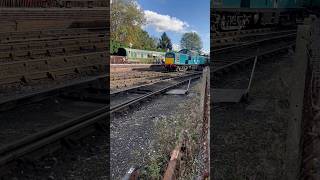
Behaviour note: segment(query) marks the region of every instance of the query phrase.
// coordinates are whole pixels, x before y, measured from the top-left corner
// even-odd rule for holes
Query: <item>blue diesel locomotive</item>
[[[167,52],[165,55],[165,67],[168,71],[169,70],[186,71],[190,69],[192,69],[201,70],[204,66],[208,64],[208,57],[206,56],[202,56],[195,52],[187,49],[183,49],[178,52],[179,53],[173,52]]]

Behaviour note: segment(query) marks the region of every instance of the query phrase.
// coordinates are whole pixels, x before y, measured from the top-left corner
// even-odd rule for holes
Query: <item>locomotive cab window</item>
[[[167,53],[166,56],[166,58],[174,58],[174,53]]]

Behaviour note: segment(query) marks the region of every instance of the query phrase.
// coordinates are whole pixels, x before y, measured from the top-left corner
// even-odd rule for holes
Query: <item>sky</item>
[[[150,35],[159,38],[163,32],[166,32],[172,42],[174,49],[180,49],[180,41],[183,33],[188,32],[196,32],[200,37],[203,43],[203,52],[209,52],[210,48],[210,0],[138,0],[138,4],[144,12],[147,23],[145,27],[143,27]]]

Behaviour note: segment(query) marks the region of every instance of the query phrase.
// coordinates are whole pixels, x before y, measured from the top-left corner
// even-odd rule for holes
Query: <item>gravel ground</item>
[[[5,180],[105,180],[109,179],[107,175],[109,170],[107,164],[109,161],[109,154],[107,153],[108,145],[108,134],[104,133],[97,133],[84,139],[76,145],[71,148],[73,149],[62,149],[53,154],[35,162],[33,166],[29,165],[19,167],[11,172],[13,173],[3,179]]]
[[[43,130],[50,127],[79,116],[89,112],[105,105],[106,104],[101,104],[79,101],[71,101],[58,98],[50,99],[33,104],[24,106],[24,108],[19,108],[4,112],[0,113],[0,146],[18,140],[27,136]]]
[[[111,120],[111,134],[110,138],[111,158],[111,175],[112,179],[121,179],[129,168],[134,165],[145,165],[146,159],[151,155],[153,141],[157,139],[155,129],[155,125],[158,120],[168,117],[176,116],[178,114],[185,114],[185,111],[179,105],[190,101],[197,97],[197,89],[191,88],[190,92],[187,96],[175,95],[162,95],[159,97],[138,107],[134,112],[126,112],[119,116],[114,116]],[[195,87],[195,83],[191,83],[191,87]]]
[[[123,72],[113,73],[110,78],[111,79],[110,84],[110,91],[111,93],[116,92],[121,90],[122,91],[136,86],[158,82],[162,80],[177,77],[186,74],[185,72],[171,72],[169,73],[164,71],[162,72],[158,72],[149,70],[141,71],[143,70],[139,71],[135,71]]]
[[[27,85],[20,84],[16,84],[1,86],[0,91],[0,102],[3,102],[29,94],[36,93],[50,89],[54,88],[58,88],[60,86],[64,86],[73,85],[78,83],[82,81],[90,80],[95,77],[93,76],[89,76],[85,77],[65,77],[65,79],[58,79],[57,81],[43,80],[39,80],[39,82],[35,82],[31,85],[25,86]]]
[[[144,159],[148,154],[153,137],[153,126],[156,119],[168,116],[174,116],[179,109],[179,104],[193,99],[198,96],[195,89],[191,89],[190,93],[186,96],[172,95],[163,95],[149,102],[146,102],[136,109],[124,112],[111,120],[111,151],[110,155],[111,161],[111,179],[120,179],[133,164],[143,165]],[[58,179],[65,180],[102,180],[109,179],[107,176],[108,172],[107,163],[109,162],[108,145],[108,134],[102,133],[98,133],[81,141],[70,149],[64,148],[53,154],[35,162],[33,166],[32,165],[22,166],[15,170],[7,177],[3,180],[15,179],[13,180],[41,180],[45,179],[52,180]],[[194,87],[196,83],[192,83],[190,87]],[[143,156],[137,156],[138,154]]]
[[[288,115],[288,91],[287,84],[289,80],[287,79],[290,71],[292,57],[286,54],[278,57],[268,58],[266,63],[260,63],[257,67],[249,98],[249,104],[242,103],[235,104],[227,103],[214,104],[212,116],[212,132],[214,137],[211,148],[213,164],[210,165],[213,167],[213,179],[219,180],[226,179],[284,179],[285,150]],[[243,88],[248,83],[249,73],[251,68],[249,67],[247,71],[226,77],[223,82],[215,82],[215,87],[224,88]],[[260,111],[247,110],[251,102],[266,102],[265,107]]]

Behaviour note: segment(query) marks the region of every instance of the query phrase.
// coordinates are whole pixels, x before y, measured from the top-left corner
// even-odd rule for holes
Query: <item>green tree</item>
[[[157,46],[157,44],[154,38],[150,37],[148,33],[145,31],[141,29],[138,33],[138,38],[136,42],[136,44],[133,44],[133,48],[149,50],[156,50]]]
[[[166,51],[168,50],[172,50],[172,45],[171,40],[167,35],[165,32],[161,35],[161,39],[160,37],[158,47],[159,48]]]
[[[110,43],[110,54],[115,55],[117,52],[119,47],[120,49],[121,45],[119,42],[118,42],[111,40]]]
[[[202,48],[202,43],[201,39],[197,33],[193,32],[191,32],[183,34],[182,38],[181,39],[180,44],[182,49],[187,49],[196,51],[200,53]]]
[[[157,41],[141,28],[145,24],[146,20],[145,21],[143,10],[137,6],[137,0],[115,0],[111,3],[110,24],[111,22],[110,30],[111,34],[110,35],[111,46],[110,51],[112,53],[116,53],[118,46],[125,47],[130,47],[138,49],[153,50],[157,50]]]
[[[112,41],[123,43],[121,44],[129,45],[130,43],[135,44],[138,39],[138,34],[139,34],[141,30],[141,26],[144,25],[145,21],[144,14],[142,10],[138,8],[137,3],[135,0],[117,0],[112,2],[111,6],[110,19],[110,37]]]

